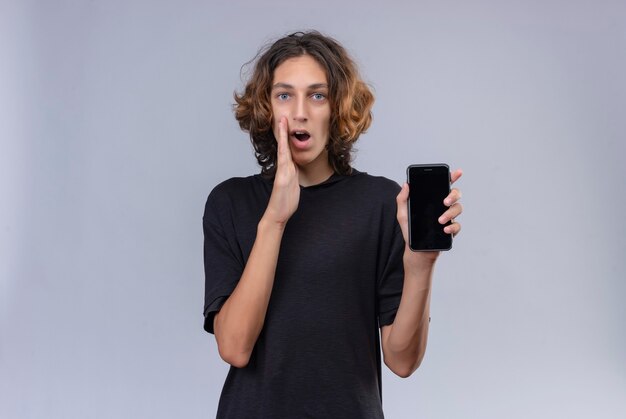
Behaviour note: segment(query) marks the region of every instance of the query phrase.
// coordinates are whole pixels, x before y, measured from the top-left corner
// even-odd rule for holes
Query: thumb
[[[409,185],[405,182],[403,185],[401,190],[397,196],[396,200],[397,204],[397,219],[402,231],[405,241],[408,242],[408,210],[407,205],[409,194]]]

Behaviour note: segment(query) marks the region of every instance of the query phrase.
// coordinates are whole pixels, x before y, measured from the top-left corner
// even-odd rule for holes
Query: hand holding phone
[[[450,194],[450,173],[449,166],[445,164],[430,164],[426,165],[410,165],[407,170],[407,176],[410,189],[408,203],[409,248],[414,251],[435,251],[450,250],[452,246],[452,235],[445,232],[444,228],[452,223],[449,221],[443,225],[439,223],[438,219],[448,209],[444,203],[444,199]]]

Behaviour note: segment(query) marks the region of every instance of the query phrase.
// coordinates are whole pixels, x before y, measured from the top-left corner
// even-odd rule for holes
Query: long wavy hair
[[[262,169],[261,174],[271,178],[275,175],[277,156],[277,143],[272,130],[273,114],[271,104],[271,88],[275,69],[285,61],[291,58],[308,55],[315,59],[325,71],[329,88],[329,101],[331,109],[328,150],[329,163],[335,172],[343,175],[350,174],[352,169],[350,165],[352,147],[362,133],[368,129],[372,120],[371,110],[374,100],[372,92],[359,76],[356,65],[345,49],[335,40],[316,31],[292,33],[261,49],[257,55],[253,72],[241,94],[234,93],[235,102],[234,107],[235,116],[242,130],[249,132],[257,160]]]

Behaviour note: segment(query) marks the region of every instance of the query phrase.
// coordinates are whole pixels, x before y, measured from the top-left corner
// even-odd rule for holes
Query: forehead
[[[284,82],[292,84],[296,81],[305,81],[310,84],[317,83],[326,83],[327,81],[326,73],[324,69],[314,58],[309,55],[301,55],[303,56],[293,57],[286,60],[275,69],[273,77],[273,84],[279,82]]]

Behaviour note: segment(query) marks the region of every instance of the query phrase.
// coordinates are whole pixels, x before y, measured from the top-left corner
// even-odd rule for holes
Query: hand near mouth
[[[300,189],[298,171],[297,165],[293,162],[291,152],[289,145],[289,138],[288,121],[286,117],[282,117],[279,122],[277,161],[277,167],[271,196],[264,217],[273,222],[284,225],[297,209],[300,195]]]

